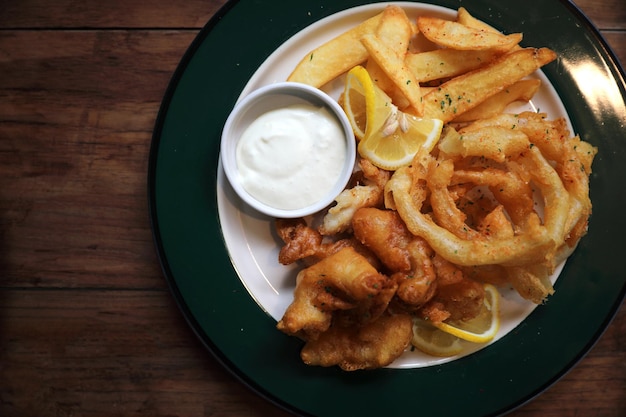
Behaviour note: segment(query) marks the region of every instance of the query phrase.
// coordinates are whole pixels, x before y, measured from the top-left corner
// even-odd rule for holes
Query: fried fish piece
[[[305,364],[328,367],[338,365],[342,370],[351,371],[365,369],[373,369],[387,366],[402,354],[409,344],[412,337],[412,320],[410,315],[406,314],[387,315],[386,314],[362,327],[354,326],[347,327],[339,326],[332,326],[317,339],[306,343],[301,352],[301,357]]]
[[[428,320],[435,322],[440,322],[448,319],[466,321],[471,319],[477,316],[481,310],[484,300],[485,294],[484,285],[467,277],[460,268],[438,255],[433,256],[433,264],[435,268],[438,279],[437,291],[433,298],[420,311],[421,315]]]
[[[277,328],[287,334],[297,336],[307,340],[314,340],[330,327],[334,311],[341,310],[358,309],[362,316],[374,319],[385,310],[386,306],[384,299],[391,299],[390,293],[395,292],[395,283],[388,277],[380,273],[370,264],[366,258],[351,247],[345,247],[311,266],[300,271],[296,279],[296,287],[294,293],[294,299],[277,325]],[[379,296],[383,297],[382,301]]]
[[[355,237],[371,250],[392,273],[392,278],[399,284],[396,294],[405,309],[415,310],[431,299],[435,292],[436,286],[436,275],[431,260],[434,253],[425,240],[410,233],[397,212],[390,210],[385,210],[374,208],[360,208],[354,215],[352,225]]]
[[[438,285],[438,278],[432,261],[434,252],[425,240],[416,236],[410,242],[406,249],[409,251],[412,267],[410,272],[399,272],[392,275],[398,284],[398,288],[396,292],[397,299],[401,301],[404,308],[414,312],[432,299],[436,293]]]
[[[336,205],[330,208],[324,218],[319,230],[322,235],[332,235],[346,231],[350,229],[351,224],[354,213],[360,208],[365,207],[375,207],[381,205],[383,201],[383,193],[385,185],[391,176],[390,172],[378,168],[366,159],[360,159],[359,164],[362,171],[363,179],[363,184],[358,184],[351,188],[345,189],[336,199]]]
[[[371,264],[378,269],[380,266],[380,261],[371,251],[355,238],[351,236],[337,240],[327,239],[316,230],[307,224],[303,218],[295,218],[293,219],[276,219],[275,224],[277,233],[284,243],[279,252],[278,259],[281,264],[288,265],[298,261],[303,261],[305,265],[311,265],[333,254],[346,247],[353,247],[357,252],[366,257]]]
[[[293,219],[278,219],[274,222],[278,236],[286,243],[281,248],[278,258],[279,262],[284,265],[288,265],[299,260],[316,255],[320,250],[323,238],[317,231],[309,227],[303,218],[297,218]]]
[[[352,226],[355,237],[362,243],[373,251],[385,266],[394,272],[403,271],[409,271],[411,267],[409,252],[407,248],[412,236],[402,221],[397,212],[389,210],[383,210],[375,208],[360,208],[355,213],[352,220]]]

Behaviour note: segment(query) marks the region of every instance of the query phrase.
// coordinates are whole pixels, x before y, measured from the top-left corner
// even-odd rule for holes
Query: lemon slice
[[[419,318],[413,318],[413,330],[412,345],[421,351],[429,355],[441,357],[447,357],[456,355],[462,352],[463,346],[461,341],[458,337],[442,331],[435,327],[429,322]]]
[[[385,122],[394,110],[391,98],[374,83],[366,69],[361,66],[356,66],[350,70],[346,77],[343,106],[356,137],[360,140],[375,131],[381,129]]]
[[[388,95],[374,83],[366,69],[361,66],[356,66],[347,74],[343,102],[344,109],[350,121],[356,137],[360,140],[358,147],[359,154],[380,168],[388,170],[394,170],[410,164],[416,153],[423,148],[429,152],[433,149],[441,134],[443,124],[442,120],[421,118],[400,111],[392,102]]]
[[[397,127],[393,133],[389,133],[384,129],[364,138],[359,142],[358,149],[360,155],[364,158],[368,159],[379,168],[387,170],[395,170],[404,166],[410,165],[416,153],[422,148],[429,152],[433,149],[441,133],[443,124],[440,119],[422,119],[399,112],[399,119],[404,118],[405,122],[398,123],[408,123],[408,128]]]
[[[451,335],[461,339],[476,343],[485,343],[494,339],[500,327],[499,310],[499,294],[497,288],[490,284],[485,284],[485,296],[483,306],[479,315],[471,320],[465,321],[446,321],[439,323],[433,323],[433,326]]]

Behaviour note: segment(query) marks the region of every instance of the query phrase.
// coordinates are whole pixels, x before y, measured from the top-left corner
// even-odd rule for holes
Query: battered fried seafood
[[[373,369],[387,366],[403,352],[409,344],[412,336],[412,320],[409,314],[398,314],[396,315],[385,315],[374,321],[362,327],[347,327],[333,326],[316,340],[307,342],[301,352],[301,358],[307,365],[332,366],[337,365],[348,372],[361,369]]]
[[[297,276],[293,302],[277,325],[278,329],[288,334],[300,337],[305,340],[315,340],[330,328],[334,311],[347,311],[342,320],[351,325],[360,325],[374,321],[385,311],[389,302],[395,293],[397,287],[395,282],[379,272],[361,255],[351,247],[346,247],[303,270]]]
[[[370,250],[353,237],[346,237],[338,239],[326,238],[317,230],[308,225],[306,221],[302,218],[297,218],[293,219],[276,219],[275,224],[278,235],[282,239],[285,244],[280,248],[278,259],[281,264],[286,265],[301,261],[306,265],[310,265],[319,261],[333,254],[346,247],[350,247],[366,258],[375,268],[379,268],[380,262]]]
[[[512,287],[524,298],[538,305],[554,292],[550,279],[557,265],[571,254],[586,231],[592,207],[589,197],[589,176],[597,149],[569,133],[565,119],[548,120],[545,114],[526,112],[518,114],[501,113],[514,100],[530,100],[542,82],[527,76],[557,57],[549,48],[522,48],[518,44],[522,34],[505,35],[473,17],[461,7],[455,22],[422,16],[412,23],[398,6],[393,6],[304,56],[289,79],[320,87],[349,69],[342,101],[360,147],[359,169],[350,186],[337,197],[335,205],[323,213],[318,229],[301,219],[275,221],[278,235],[285,243],[279,255],[280,264],[303,263],[297,278],[293,301],[276,327],[283,332],[303,339],[302,360],[309,365],[336,366],[349,371],[387,366],[403,353],[409,344],[429,352],[413,325],[427,320],[432,327],[471,342],[484,343],[494,339],[499,327],[496,288],[485,283]],[[409,131],[406,118],[397,117],[399,108],[421,118],[422,132]],[[433,50],[418,50],[420,35],[437,45]],[[355,65],[366,71],[353,73]],[[403,135],[392,136],[399,128]],[[451,354],[449,349],[434,350]]]
[[[362,173],[362,180],[353,187],[345,190],[336,198],[336,205],[330,208],[324,218],[320,230],[321,234],[326,235],[333,235],[350,229],[353,215],[359,208],[366,207],[374,207],[382,204],[384,186],[391,176],[390,172],[375,167],[372,163],[365,159],[360,159],[359,163]]]
[[[424,238],[439,256],[456,265],[467,267],[500,265],[508,280],[522,296],[536,303],[542,303],[553,291],[549,278],[557,264],[568,255],[585,232],[591,205],[588,195],[588,177],[595,149],[577,137],[570,137],[563,121],[545,121],[545,115],[523,113],[517,116],[499,116],[492,120],[481,121],[457,132],[449,127],[440,142],[438,156],[424,153],[416,155],[411,167],[403,168],[396,171],[386,186],[386,202],[397,211],[411,233]],[[449,187],[468,184],[474,189],[481,187],[489,192],[489,198],[495,208],[474,220],[472,226]],[[520,128],[514,135],[506,133],[503,120],[515,127]],[[533,198],[538,195],[543,213],[536,209]],[[501,146],[497,145],[503,138],[512,142]]]
[[[479,283],[467,277],[459,268],[437,255],[433,256],[433,263],[437,279],[437,290],[433,298],[419,311],[419,315],[423,318],[436,323],[445,321],[449,319],[454,320],[467,321],[477,316],[482,306],[485,295],[484,286]]]
[[[411,261],[408,249],[409,242],[414,238],[406,228],[401,219],[396,212],[371,208],[361,208],[353,215],[352,224],[354,235],[359,241],[372,250],[375,254],[388,269],[393,272],[407,271],[411,270]]]
[[[503,115],[468,126],[458,131],[448,126],[435,153],[418,152],[411,166],[396,170],[389,181],[383,176],[385,208],[352,206],[349,225],[350,237],[324,243],[324,237],[301,220],[278,220],[279,235],[287,242],[281,251],[281,261],[313,258],[320,261],[300,272],[292,304],[277,327],[286,333],[298,336],[306,342],[301,356],[306,363],[324,366],[339,365],[342,369],[351,370],[385,366],[401,353],[407,340],[407,318],[413,315],[436,323],[448,320],[469,321],[479,313],[485,296],[482,282],[509,283],[525,298],[539,304],[554,291],[549,279],[556,265],[570,254],[585,231],[591,207],[588,195],[588,178],[595,149],[577,137],[570,137],[563,121],[549,121],[536,113],[523,113],[517,116]],[[519,128],[512,132],[502,126],[513,121]]]
[[[398,285],[396,293],[397,301],[401,303],[402,308],[411,311],[415,311],[431,299],[436,291],[436,275],[432,260],[434,253],[426,241],[411,234],[395,211],[372,208],[362,208],[355,213],[352,223],[355,237],[374,253],[386,268],[388,272]]]

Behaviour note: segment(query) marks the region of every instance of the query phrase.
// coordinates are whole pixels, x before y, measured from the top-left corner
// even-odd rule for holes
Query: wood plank
[[[617,57],[623,69],[626,69],[626,31],[622,32],[612,31],[602,32],[601,33]]]
[[[626,3],[622,0],[574,0],[573,3],[580,8],[583,13],[590,19],[597,28],[604,30],[608,29],[617,30],[622,30],[626,29]]]
[[[227,1],[223,0],[187,0],[183,1],[155,0],[147,2],[143,0],[110,0],[106,1],[94,0],[59,0],[52,2],[41,0],[0,1],[0,28],[20,28],[35,29],[52,28],[56,29],[79,28],[201,28],[218,10]]]
[[[112,104],[129,101],[159,103],[167,83],[187,48],[196,35],[198,31],[157,31],[123,30],[97,31],[0,31],[0,70],[4,76],[0,78],[0,90],[6,90],[2,95],[9,99],[28,94],[39,100],[49,100],[54,103],[61,99],[71,99],[71,103],[84,104],[91,102],[101,104]],[[43,98],[36,95],[45,90]]]
[[[41,416],[64,415],[99,416],[109,415],[190,416],[214,415],[225,416],[283,416],[287,414],[254,394],[227,372],[211,357],[188,327],[167,291],[38,290],[1,290],[0,297],[4,312],[0,317],[0,415],[26,415]],[[626,411],[626,324],[626,310],[622,309],[615,321],[589,355],[560,382],[529,404],[510,415],[516,417],[567,417],[596,415],[606,417],[621,417]]]
[[[288,415],[251,391],[224,369],[204,348],[186,324],[167,291],[0,290],[2,310],[0,317],[0,415],[5,416],[157,416],[284,416]]]
[[[3,280],[4,286],[165,287],[156,258],[149,222],[146,179],[149,149],[156,116],[167,85],[178,62],[195,34],[187,32],[118,31],[96,32],[0,32],[0,126],[0,222]]]
[[[112,0],[104,2],[97,0],[85,0],[78,2],[74,0],[59,0],[52,2],[42,0],[0,1],[0,28],[155,28],[201,28],[219,9],[227,1],[223,0],[190,0],[175,2],[167,0],[153,0],[148,4],[143,0]],[[626,29],[626,3],[622,0],[578,0],[574,2],[600,29]]]

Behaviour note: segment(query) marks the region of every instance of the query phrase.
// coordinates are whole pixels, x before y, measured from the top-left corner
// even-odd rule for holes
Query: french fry
[[[440,46],[460,50],[476,50],[493,49],[501,52],[505,52],[510,50],[522,40],[522,33],[517,33],[506,35],[500,33],[471,28],[460,23],[432,17],[420,16],[417,20],[417,24],[420,31],[424,36],[432,42]]]
[[[457,17],[456,22],[468,27],[480,30],[482,30],[494,33],[500,33],[498,30],[479,19],[476,18],[469,13],[464,7],[460,7],[457,11]]]
[[[297,65],[287,80],[304,83],[319,88],[353,67],[366,61],[368,57],[368,52],[360,41],[361,37],[367,33],[374,33],[382,18],[382,12],[353,28],[315,49],[305,56]]]
[[[405,63],[419,82],[425,82],[453,77],[460,75],[485,65],[492,61],[500,55],[498,51],[493,50],[471,51],[473,50],[463,51],[448,49],[437,49],[435,50],[417,53],[407,53],[405,57]]]
[[[388,46],[375,35],[364,35],[361,40],[368,52],[370,56],[383,70],[407,99],[417,116],[421,116],[423,112],[423,108],[422,95],[420,91],[420,85],[412,73],[407,67],[404,62],[404,55],[401,56]]]
[[[487,31],[487,32],[500,33],[497,29],[481,20],[471,15],[464,7],[460,7],[457,11],[457,22],[464,25],[475,29]],[[512,50],[521,49],[521,46],[517,45],[512,48]]]
[[[508,105],[516,101],[530,101],[542,83],[539,79],[525,79],[519,81],[490,97],[472,109],[465,112],[454,118],[452,122],[466,122],[489,118],[497,115],[503,112]]]
[[[408,48],[410,40],[413,35],[413,28],[409,19],[403,9],[397,6],[391,6],[385,7],[380,22],[375,32],[376,35],[399,54],[404,54]]]
[[[390,48],[395,50],[398,55],[405,54],[409,46],[410,40],[414,33],[414,27],[401,7],[391,5],[384,10],[382,18],[376,31],[376,36]],[[380,88],[388,94],[396,106],[402,109],[407,107],[411,104],[375,60],[369,59],[366,65],[367,71]]]
[[[445,122],[449,122],[463,113],[475,107],[488,98],[508,87],[556,58],[555,52],[547,48],[526,48],[506,55],[499,58],[487,66],[454,78],[424,96],[424,117],[441,119]]]

